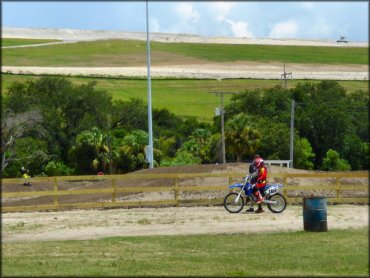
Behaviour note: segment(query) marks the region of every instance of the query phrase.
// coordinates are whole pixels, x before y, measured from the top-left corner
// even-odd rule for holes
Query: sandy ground
[[[242,212],[238,214],[229,214],[222,206],[206,207],[185,207],[114,209],[110,210],[78,210],[58,212],[10,213],[2,213],[2,238],[3,242],[21,241],[97,239],[114,236],[178,235],[241,233],[271,232],[282,231],[298,231],[303,230],[303,206],[289,206],[282,214],[273,214],[265,208],[265,213],[259,214]],[[369,206],[341,205],[330,205],[327,211],[328,229],[342,229],[364,227],[368,226]]]
[[[178,65],[168,66],[151,66],[151,76],[155,78],[186,78],[209,79],[247,78],[258,79],[281,79],[281,75],[283,71],[282,65],[266,64],[250,64],[246,63],[243,65],[225,65],[212,63],[214,64],[207,64]],[[1,66],[1,73],[26,74],[47,74],[64,75],[79,76],[136,77],[147,77],[147,67],[25,67]],[[306,65],[295,65],[294,70],[290,69],[293,79],[313,79],[340,80],[369,80],[368,66],[332,66],[322,67]]]

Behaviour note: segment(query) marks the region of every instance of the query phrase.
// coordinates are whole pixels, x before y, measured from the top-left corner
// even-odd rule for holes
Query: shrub
[[[67,176],[72,174],[73,173],[73,169],[69,167],[62,162],[49,161],[45,168],[45,172],[47,176]]]
[[[349,164],[346,160],[340,158],[339,154],[335,151],[331,149],[329,149],[326,154],[326,156],[323,160],[322,170],[333,171],[342,171],[351,170],[351,166]]]

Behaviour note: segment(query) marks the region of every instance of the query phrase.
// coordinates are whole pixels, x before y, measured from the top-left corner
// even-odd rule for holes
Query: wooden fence
[[[183,174],[176,173],[172,174],[132,174],[120,175],[86,176],[46,177],[30,178],[29,180],[34,185],[17,192],[10,190],[10,184],[14,187],[22,184],[24,179],[2,179],[2,212],[27,211],[71,209],[82,208],[96,208],[166,206],[205,205],[221,205],[224,198],[213,198],[184,200],[180,198],[180,193],[193,191],[202,192],[208,191],[219,192],[222,196],[226,195],[228,185],[240,180],[245,173],[221,173],[217,174],[203,173],[187,173]],[[367,183],[369,175],[367,171],[359,172],[325,173],[270,174],[269,180],[284,184],[283,193],[289,204],[302,203],[302,197],[317,196],[328,196],[328,203],[352,203],[369,204],[368,187]],[[173,199],[166,200],[121,201],[117,199],[119,193],[141,193],[145,192],[173,192]],[[88,195],[91,194],[111,195],[110,200],[90,202],[64,203],[60,201],[61,196],[74,195]],[[102,188],[74,189],[61,190],[58,185],[62,182],[72,182],[100,181],[111,183],[108,187]],[[47,196],[54,198],[52,202],[47,204],[19,205],[8,205],[7,199],[13,199],[42,197]],[[221,185],[181,185],[180,181],[185,180],[200,179],[214,178],[222,178],[226,181]],[[171,179],[171,185],[151,186],[134,186],[137,181],[144,179],[154,180],[159,179]],[[37,190],[38,183],[51,183],[53,190]],[[359,196],[342,196],[349,192],[361,192]],[[295,185],[298,179],[305,179],[305,185]],[[126,181],[126,186],[117,186],[118,181]],[[359,184],[353,181],[354,179],[361,180]],[[6,192],[4,190],[4,185],[8,185]],[[298,191],[298,195],[291,194]],[[320,181],[326,181],[324,185]],[[313,181],[311,185],[308,180]]]

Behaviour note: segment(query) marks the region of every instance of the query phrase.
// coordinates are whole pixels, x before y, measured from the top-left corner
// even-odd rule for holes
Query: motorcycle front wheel
[[[243,208],[245,204],[244,200],[242,196],[241,195],[236,203],[236,200],[239,194],[235,192],[231,192],[225,196],[223,204],[225,209],[229,212],[232,213],[236,213],[240,212]]]
[[[287,205],[285,197],[281,194],[279,193],[277,193],[273,195],[269,197],[268,196],[268,200],[275,201],[278,203],[276,204],[269,204],[268,202],[267,206],[270,211],[274,213],[280,213],[284,211]]]

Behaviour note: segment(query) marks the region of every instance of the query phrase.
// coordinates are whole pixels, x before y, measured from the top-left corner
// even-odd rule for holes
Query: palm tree
[[[107,136],[100,131],[97,127],[93,127],[91,130],[85,131],[78,135],[76,139],[76,144],[75,148],[80,149],[88,149],[90,154],[91,162],[90,166],[96,170],[100,169],[106,171],[108,167],[109,163],[109,149],[107,145]]]
[[[232,118],[226,123],[225,134],[226,147],[228,152],[235,154],[237,158],[237,162],[241,162],[242,157],[244,154],[249,155],[253,155],[257,148],[260,142],[260,133],[256,130],[252,128],[250,123],[251,119],[247,115],[240,113]]]

